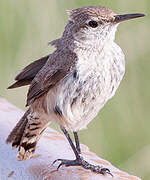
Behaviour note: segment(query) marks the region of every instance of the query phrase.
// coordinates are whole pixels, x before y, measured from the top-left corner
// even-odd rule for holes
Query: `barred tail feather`
[[[34,152],[36,147],[36,145],[41,136],[43,132],[47,126],[42,128],[40,127],[36,127],[36,124],[34,124],[35,128],[34,129],[36,130],[30,129],[30,125],[28,124],[25,131],[23,136],[21,140],[21,142],[19,146],[17,156],[17,160],[22,161],[20,160],[25,160],[31,156]]]
[[[12,147],[15,148],[17,148],[19,145],[21,141],[21,139],[23,135],[26,125],[28,121],[27,118],[28,113],[29,115],[29,111],[28,109],[24,115],[16,125],[9,135],[6,140],[6,143],[12,143]]]
[[[12,147],[18,147],[17,160],[21,161],[24,160],[25,160],[30,157],[35,150],[36,146],[37,143],[46,127],[47,127],[49,123],[47,122],[42,121],[38,118],[31,115],[29,111],[27,111],[22,118],[18,123],[14,129],[12,131],[8,137],[6,141],[8,143],[12,143]]]

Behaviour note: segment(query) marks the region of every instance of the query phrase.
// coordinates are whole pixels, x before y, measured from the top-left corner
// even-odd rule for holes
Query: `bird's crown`
[[[112,21],[114,20],[114,16],[116,15],[113,11],[105,7],[101,6],[86,6],[88,7],[84,7],[72,10],[68,10],[67,12],[69,16],[69,19],[74,22],[76,22],[80,24],[83,23],[89,19],[94,19],[101,22],[102,23],[106,21],[108,21],[106,22]]]

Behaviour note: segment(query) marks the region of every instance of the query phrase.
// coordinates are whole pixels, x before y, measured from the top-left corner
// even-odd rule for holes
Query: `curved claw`
[[[113,178],[113,176],[109,169],[107,168],[103,168],[102,167],[101,172],[103,175],[108,174],[112,176]]]
[[[61,162],[57,168],[57,172],[59,169],[63,164],[64,163],[62,163]]]
[[[68,161],[70,160],[61,159],[57,159],[51,164],[57,163],[55,162],[60,161],[62,162],[58,165],[57,170],[59,170],[59,168],[63,165],[67,166],[67,161]],[[65,163],[66,163],[66,164],[65,165]]]
[[[57,161],[61,161],[61,159],[57,159],[51,164],[54,165]]]

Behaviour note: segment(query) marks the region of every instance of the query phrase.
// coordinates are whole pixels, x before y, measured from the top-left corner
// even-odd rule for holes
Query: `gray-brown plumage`
[[[97,115],[99,111],[104,105],[115,93],[123,77],[125,70],[124,54],[118,45],[114,41],[116,28],[117,30],[118,23],[125,20],[145,16],[142,14],[135,14],[117,15],[107,8],[99,6],[90,6],[68,11],[69,16],[69,20],[62,37],[49,43],[56,47],[56,51],[48,56],[42,58],[32,63],[21,71],[17,76],[15,80],[18,81],[8,88],[19,87],[25,85],[30,84],[29,90],[27,96],[27,106],[29,106],[28,110],[13,130],[8,137],[7,142],[11,142],[13,147],[18,147],[18,160],[25,160],[34,152],[37,142],[45,128],[49,125],[50,122],[55,122],[59,125],[66,136],[75,154],[76,158],[75,160],[68,160],[60,159],[61,163],[59,167],[63,164],[68,166],[73,165],[79,165],[87,169],[103,174],[110,173],[108,169],[92,165],[85,161],[81,157],[81,153],[77,135],[78,131],[86,127],[89,122]],[[68,133],[67,130],[74,132],[76,147],[72,142]]]
[[[10,89],[11,89],[27,85],[29,85],[36,75],[41,69],[45,64],[47,61],[49,57],[49,55],[44,57],[43,57],[37,60],[30,64],[21,71],[15,78],[16,82],[7,88]]]
[[[32,81],[27,95],[27,105],[29,105],[36,99],[47,92],[48,91],[53,87],[61,80],[71,72],[73,72],[75,68],[75,64],[77,59],[76,54],[69,50],[66,51],[65,48],[64,50],[58,51],[56,50],[53,54],[49,56],[48,62],[46,64]]]
[[[15,148],[19,146],[21,141],[22,136],[28,121],[27,118],[28,113],[29,115],[29,110],[28,110],[17,124],[9,135],[6,141],[8,143],[12,142],[12,147]]]

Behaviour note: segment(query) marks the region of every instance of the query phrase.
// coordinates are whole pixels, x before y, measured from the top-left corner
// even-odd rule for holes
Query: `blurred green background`
[[[53,48],[47,45],[48,42],[57,38],[62,34],[67,18],[66,10],[88,5],[103,5],[109,7],[119,14],[124,13],[130,13],[139,12],[147,14],[146,17],[122,23],[119,27],[116,37],[116,41],[122,48],[126,56],[126,74],[114,98],[108,102],[99,115],[88,127],[88,129],[80,132],[81,142],[89,146],[91,150],[95,152],[100,156],[108,160],[121,169],[141,177],[144,180],[150,180],[150,93],[150,21],[149,17],[150,7],[150,0],[144,0],[140,1],[132,0],[74,0],[5,0],[0,0],[0,96],[4,97],[17,106],[24,109],[26,97],[27,87],[11,90],[6,90],[7,86],[11,84],[18,71],[31,62],[36,59],[52,52]]]

